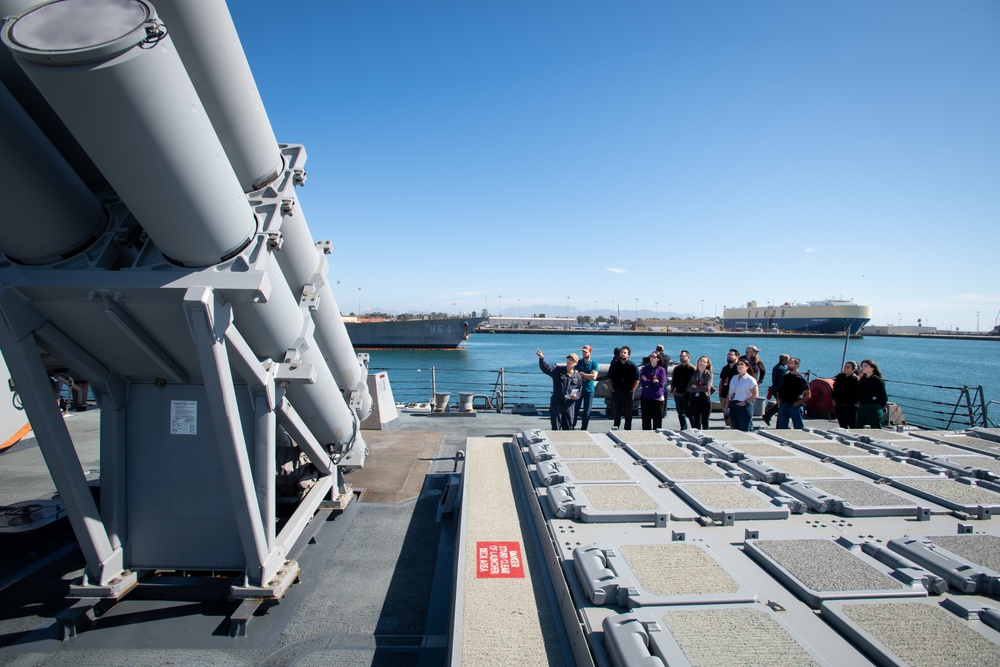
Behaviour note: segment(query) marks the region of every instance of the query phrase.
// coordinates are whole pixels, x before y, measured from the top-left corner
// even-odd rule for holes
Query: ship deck
[[[767,651],[782,652],[773,665],[800,664],[803,654],[818,664],[918,664],[953,646],[952,635],[989,658],[1000,652],[1000,634],[979,617],[981,608],[998,606],[996,587],[926,596],[924,587],[874,559],[853,546],[868,541],[882,547],[901,536],[938,537],[956,550],[956,538],[1000,539],[989,504],[965,505],[921,491],[930,482],[996,494],[988,486],[970,487],[915,466],[822,436],[782,439],[793,431],[758,433],[727,445],[819,485],[830,479],[857,496],[834,511],[804,510],[787,491],[771,496],[737,464],[720,462],[731,453],[717,442],[743,435],[717,429],[682,437],[671,410],[663,433],[609,431],[610,421],[596,417],[591,434],[547,432],[547,416],[482,413],[473,418],[402,414],[393,431],[365,432],[372,454],[365,469],[347,475],[358,498],[342,512],[321,511],[295,551],[303,572],[279,604],[260,608],[245,624],[245,636],[230,637],[238,604],[224,599],[228,585],[153,576],[69,640],[60,640],[60,619],[73,609],[65,595],[84,563],[70,535],[57,529],[32,541],[8,539],[0,558],[0,663],[21,665],[158,664],[251,665],[638,664],[640,643],[659,658],[720,666],[740,651],[719,649],[763,642]],[[51,496],[54,490],[35,442],[30,437],[0,455],[0,493],[4,505]],[[97,411],[67,417],[82,464],[93,478],[99,474]],[[524,555],[519,568],[481,577],[483,545],[512,545]],[[980,466],[997,456],[917,439],[916,444]],[[538,428],[551,456],[542,456],[519,433]],[[897,621],[895,634],[864,614],[872,610]],[[900,499],[889,504],[864,503],[867,494]],[[612,581],[595,576],[595,562],[616,575]],[[846,596],[838,576],[860,580]],[[806,428],[829,431],[831,422],[809,421]],[[831,563],[817,572],[803,570],[809,561]]]

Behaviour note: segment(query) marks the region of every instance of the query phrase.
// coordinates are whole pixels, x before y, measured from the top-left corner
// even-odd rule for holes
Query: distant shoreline
[[[792,332],[741,332],[719,331],[713,332],[691,331],[661,331],[602,329],[544,329],[506,328],[502,329],[480,328],[475,330],[473,334],[523,334],[546,335],[589,335],[677,337],[765,338],[791,338],[844,339],[844,334],[835,334]],[[856,334],[851,336],[851,340],[859,340],[868,337],[907,339],[939,339],[1000,341],[1000,336],[981,334],[950,334],[946,333],[896,334],[877,334],[869,333],[864,335]]]

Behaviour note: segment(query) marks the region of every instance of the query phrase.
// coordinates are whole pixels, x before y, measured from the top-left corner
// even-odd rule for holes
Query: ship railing
[[[450,393],[452,402],[457,402],[459,394],[466,393],[478,396],[485,395],[491,408],[500,411],[517,404],[548,405],[551,388],[551,379],[539,372],[519,371],[500,369],[479,370],[444,368],[431,366],[418,368],[369,368],[373,372],[387,372],[395,401],[399,403],[433,403],[435,394]]]
[[[997,428],[1000,426],[989,414],[998,414],[994,411],[990,411],[988,406],[996,406],[997,409],[1000,409],[1000,401],[994,400],[989,400],[984,406],[984,419],[987,428]]]
[[[995,424],[990,420],[988,406],[996,401],[986,401],[982,386],[949,386],[887,380],[885,380],[889,399],[901,407],[907,423],[925,428],[945,430],[962,429],[976,427],[987,427]]]
[[[389,371],[394,398],[399,403],[420,402],[433,403],[435,393],[451,393],[453,401],[457,402],[459,394],[487,395],[489,407],[498,411],[520,404],[547,406],[552,387],[550,378],[539,372],[501,369],[479,370],[430,367],[420,368],[372,368],[371,371]],[[975,427],[996,427],[997,423],[990,417],[990,406],[998,404],[996,400],[986,401],[982,386],[949,386],[886,380],[888,398],[900,407],[908,424],[930,429],[953,430]],[[806,370],[804,374],[809,380],[820,375]],[[995,407],[992,412],[995,416],[1000,408]]]

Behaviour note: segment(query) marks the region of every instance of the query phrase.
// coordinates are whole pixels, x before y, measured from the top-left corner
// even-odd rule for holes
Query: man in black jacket
[[[626,345],[619,349],[619,354],[610,367],[607,378],[614,410],[614,416],[613,429],[618,429],[624,416],[624,430],[631,430],[633,396],[639,382],[639,372],[637,367],[630,359],[631,348]]]
[[[687,407],[687,388],[696,369],[690,362],[690,352],[682,349],[679,356],[679,362],[674,368],[672,372],[670,386],[681,431],[688,427],[686,419]]]
[[[771,418],[778,412],[779,394],[783,381],[784,377],[788,370],[787,363],[790,357],[786,353],[779,355],[779,362],[772,368],[771,375],[771,384],[768,389],[767,398],[775,398],[775,403],[769,404],[765,410],[763,416],[763,420],[769,427]]]
[[[718,391],[723,412],[726,426],[731,426],[728,408],[729,385],[732,378],[737,375],[736,365],[740,355],[736,349],[729,349],[727,356],[727,362],[722,368],[719,373],[719,384]]]
[[[792,357],[787,361],[788,371],[785,375],[778,395],[779,399],[779,405],[777,429],[787,429],[790,416],[795,429],[800,429],[804,428],[803,418],[804,414],[804,405],[809,401],[811,394],[808,383],[804,377],[798,373],[801,359]]]

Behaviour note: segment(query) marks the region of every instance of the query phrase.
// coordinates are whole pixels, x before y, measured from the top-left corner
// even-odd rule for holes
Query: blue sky
[[[309,157],[302,206],[316,239],[334,239],[331,276],[344,312],[355,310],[360,286],[362,310],[421,311],[502,310],[504,314],[564,314],[609,309],[649,311],[721,315],[723,305],[816,300],[838,295],[873,307],[873,322],[956,327],[990,329],[1000,310],[1000,75],[1000,2],[984,1],[712,2],[553,0],[300,0],[275,14],[274,3],[242,0],[229,4],[278,140],[305,144]]]

